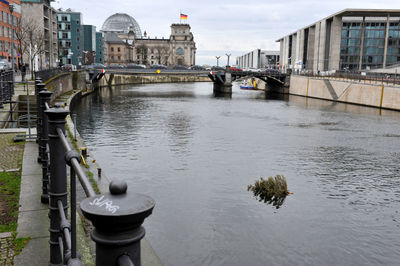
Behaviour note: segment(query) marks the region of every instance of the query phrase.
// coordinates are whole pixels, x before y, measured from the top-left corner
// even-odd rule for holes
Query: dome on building
[[[117,13],[107,18],[102,27],[101,31],[104,32],[109,32],[128,33],[132,28],[136,36],[136,38],[141,38],[142,36],[141,30],[139,25],[134,18],[124,13]]]

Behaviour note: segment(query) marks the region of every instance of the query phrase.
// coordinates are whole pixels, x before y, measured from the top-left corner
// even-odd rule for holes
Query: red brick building
[[[0,0],[0,59],[6,59],[11,63],[11,50],[12,34],[14,34],[13,38],[14,40],[14,46],[13,51],[15,59],[14,59],[18,67],[19,60],[18,57],[17,46],[18,42],[16,39],[15,32],[17,29],[17,18],[21,18],[21,9],[20,0]],[[10,5],[14,6],[12,14],[10,12]]]

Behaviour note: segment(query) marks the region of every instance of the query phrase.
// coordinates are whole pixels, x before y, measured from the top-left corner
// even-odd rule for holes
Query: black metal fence
[[[374,72],[352,71],[316,71],[318,72],[312,71],[308,71],[302,70],[304,71],[296,71],[290,72],[294,75],[299,75],[313,77],[321,78],[325,78],[329,77],[344,80],[353,80],[357,81],[361,83],[378,83],[396,85],[400,85],[400,75],[396,73],[384,73]]]
[[[11,70],[1,70],[0,73],[0,108],[3,108],[3,104],[11,101],[14,94],[13,72],[12,70]]]
[[[39,79],[43,81],[46,81],[55,76],[61,73],[69,71],[67,69],[63,68],[51,68],[53,69],[48,69],[35,72],[35,79]]]
[[[87,197],[80,204],[80,208],[84,216],[91,221],[95,229],[91,233],[91,237],[96,243],[96,265],[104,266],[117,265],[141,265],[140,248],[140,240],[145,236],[145,230],[141,225],[146,217],[150,216],[155,205],[153,199],[145,195],[134,193],[127,193],[127,184],[122,181],[112,181],[109,186],[109,192],[100,195],[96,194],[83,169],[80,164],[82,156],[78,151],[72,149],[65,135],[66,118],[70,112],[57,104],[50,108],[51,92],[47,91],[44,84],[39,80],[35,80],[39,106],[38,133],[39,153],[38,160],[42,165],[42,189],[41,202],[49,204],[50,232],[50,265],[82,265],[77,249],[76,226],[76,177],[78,177]],[[70,203],[68,203],[67,176],[67,164],[70,168]],[[68,207],[70,211],[70,222],[68,218]]]

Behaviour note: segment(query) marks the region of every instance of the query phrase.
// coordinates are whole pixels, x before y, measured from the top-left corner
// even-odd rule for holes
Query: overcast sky
[[[197,48],[197,64],[205,64],[216,65],[215,56],[220,55],[222,64],[226,63],[226,53],[231,53],[234,61],[236,56],[258,48],[269,50],[279,50],[279,43],[274,42],[279,38],[346,8],[370,8],[395,9],[400,8],[399,0],[336,0],[332,1],[314,0],[222,0],[203,0],[199,1],[179,0],[151,0],[147,1],[115,0],[111,1],[101,0],[56,0],[52,5],[56,8],[70,8],[83,14],[83,23],[93,25],[99,30],[106,19],[114,13],[126,13],[132,16],[140,26],[143,33],[145,29],[150,37],[170,37],[170,24],[179,22],[180,12],[188,15],[188,20],[193,32]]]

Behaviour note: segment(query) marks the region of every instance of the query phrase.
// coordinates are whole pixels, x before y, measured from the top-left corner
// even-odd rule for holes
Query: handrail
[[[43,203],[49,203],[50,233],[50,265],[71,265],[78,266],[82,264],[77,252],[76,219],[76,176],[77,176],[88,198],[81,201],[80,206],[81,211],[86,218],[91,221],[95,229],[92,233],[92,238],[96,243],[96,266],[103,266],[116,265],[127,266],[134,265],[141,266],[140,251],[140,240],[144,237],[145,231],[141,225],[146,217],[150,215],[154,207],[154,201],[149,197],[144,195],[126,194],[127,186],[125,182],[112,181],[109,187],[110,193],[97,196],[80,163],[81,157],[79,153],[72,149],[65,134],[66,117],[70,113],[60,105],[50,108],[50,101],[52,93],[46,90],[44,85],[40,80],[36,80],[36,90],[39,104],[38,113],[38,134],[39,152],[38,161],[42,163],[42,184],[43,189],[41,199]],[[67,164],[70,168],[70,203],[68,204],[67,178],[66,169]],[[139,202],[136,209],[131,207],[131,202]],[[70,221],[67,220],[67,213],[70,207]]]
[[[91,197],[96,195],[96,194],[92,186],[86,176],[80,165],[79,160],[78,162],[77,158],[72,158],[71,160],[71,164],[76,172],[80,181],[85,192],[87,197]],[[60,128],[57,128],[57,132],[60,139],[64,147],[66,153],[70,152],[72,150],[64,134]]]

